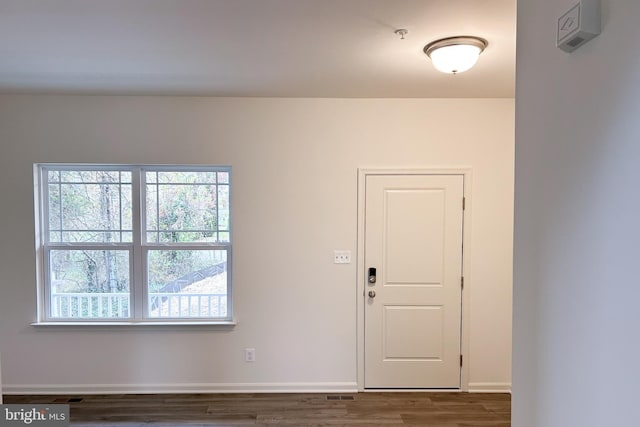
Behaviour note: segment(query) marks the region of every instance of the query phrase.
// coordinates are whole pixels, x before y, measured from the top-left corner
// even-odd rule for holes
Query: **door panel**
[[[377,277],[376,283],[368,283],[365,292],[365,388],[460,388],[460,354],[463,175],[368,175],[366,179],[365,224],[365,268],[376,267]],[[368,297],[369,291],[375,292],[375,297]]]
[[[386,209],[384,221],[385,230],[383,236],[385,240],[384,267],[383,272],[386,272],[386,285],[400,284],[405,285],[409,284],[418,285],[440,284],[442,280],[440,276],[443,257],[443,250],[442,243],[444,211],[444,191],[439,189],[433,190],[400,190],[388,189],[385,193],[384,205]],[[421,213],[420,221],[415,221],[414,217],[417,212]]]
[[[385,341],[383,347],[385,352],[384,361],[401,360],[442,360],[442,339],[443,311],[441,306],[399,306],[387,305],[383,307],[384,313],[383,317],[384,337]],[[406,328],[407,324],[423,326],[420,328]]]

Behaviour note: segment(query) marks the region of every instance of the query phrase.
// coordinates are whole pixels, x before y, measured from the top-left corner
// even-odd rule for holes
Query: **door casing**
[[[358,168],[358,187],[357,191],[358,203],[357,268],[356,280],[357,322],[356,328],[357,334],[357,383],[359,391],[366,391],[364,381],[365,360],[364,355],[365,348],[364,341],[365,323],[364,319],[365,305],[366,272],[364,262],[365,207],[365,187],[366,177],[370,175],[463,175],[463,180],[465,203],[465,209],[463,213],[463,264],[464,288],[462,292],[461,347],[463,358],[463,365],[461,369],[461,391],[468,391],[469,377],[469,363],[471,356],[469,352],[469,291],[472,285],[470,271],[472,248],[470,244],[472,202],[471,193],[472,171],[470,167],[439,167],[435,168],[404,169],[392,168]],[[424,391],[437,391],[432,388]],[[403,391],[395,389],[392,391]],[[416,391],[414,388],[409,391]]]

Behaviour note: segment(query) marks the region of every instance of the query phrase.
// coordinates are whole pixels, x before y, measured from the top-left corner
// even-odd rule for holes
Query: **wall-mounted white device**
[[[557,47],[566,52],[571,52],[595,37],[601,32],[600,7],[600,0],[581,0],[558,19],[557,28]]]

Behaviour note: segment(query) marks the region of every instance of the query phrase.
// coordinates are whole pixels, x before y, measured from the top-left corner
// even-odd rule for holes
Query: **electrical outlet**
[[[245,348],[245,362],[255,362],[256,358],[255,348]]]
[[[351,262],[351,251],[347,250],[334,250],[334,263],[337,264],[350,264]]]

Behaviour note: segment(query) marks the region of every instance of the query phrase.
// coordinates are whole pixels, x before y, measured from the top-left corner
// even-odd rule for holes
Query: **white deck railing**
[[[130,314],[130,293],[53,293],[51,301],[51,318],[83,318],[88,319],[111,318],[128,318]],[[149,298],[149,317],[154,318],[197,317],[203,318],[212,317],[227,317],[227,294],[191,293],[150,293]]]
[[[170,318],[179,317],[226,317],[227,313],[226,303],[227,299],[227,294],[176,293],[153,293],[149,295],[149,305],[150,317],[166,317]]]

